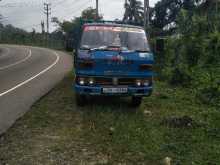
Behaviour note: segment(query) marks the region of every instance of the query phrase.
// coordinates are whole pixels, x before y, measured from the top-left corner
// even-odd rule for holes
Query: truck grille
[[[135,85],[135,79],[133,78],[116,78],[118,79],[114,78],[104,78],[100,77],[102,78],[95,78],[96,84],[99,85]]]

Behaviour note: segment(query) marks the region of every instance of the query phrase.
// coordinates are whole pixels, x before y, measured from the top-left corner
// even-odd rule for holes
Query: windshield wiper
[[[152,51],[148,50],[133,50],[134,52],[143,53],[150,53]]]
[[[91,51],[101,50],[108,51],[112,51],[113,48],[116,48],[122,50],[120,49],[124,49],[120,46],[116,46],[110,45],[108,46],[101,46],[96,48],[92,48]]]
[[[88,46],[81,46],[80,49],[85,50],[93,51],[100,50],[106,50],[107,48],[107,46],[101,46],[96,48],[92,48]]]
[[[106,51],[112,51],[112,49],[117,48],[115,49],[120,49],[120,51],[126,51],[129,49],[126,47],[111,45],[105,46],[105,45],[98,47],[94,48],[90,48],[90,47],[86,45],[87,46],[84,46],[80,47],[80,49],[92,51],[102,50],[103,52],[103,50]]]
[[[108,46],[101,46],[99,47],[90,49],[91,51],[102,50],[107,50]]]
[[[80,49],[85,50],[91,50],[91,48],[89,46],[85,45],[84,45],[80,47]]]

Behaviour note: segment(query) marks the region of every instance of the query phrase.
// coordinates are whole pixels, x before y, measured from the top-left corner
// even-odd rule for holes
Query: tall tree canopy
[[[139,24],[143,24],[144,10],[142,2],[138,0],[128,0],[128,2],[129,3],[125,4],[125,12],[124,16],[123,21],[128,22],[136,23]]]
[[[193,11],[194,13],[196,8],[197,9],[202,6],[209,6],[216,0],[160,0],[155,6],[152,10],[151,15],[150,14],[152,28],[159,30],[161,32],[167,31],[171,31],[176,28],[176,22],[181,10],[183,9],[186,10],[192,17]]]
[[[81,17],[85,20],[93,20],[97,19],[96,16],[96,9],[94,9],[91,7],[90,7],[86,9],[82,12]],[[100,14],[98,20],[103,19],[103,16],[101,15]]]
[[[58,25],[58,27],[57,31],[60,31],[66,34],[66,38],[68,46],[70,45],[71,47],[67,48],[72,50],[72,45],[75,49],[79,43],[79,42],[81,35],[82,25],[85,20],[89,21],[97,19],[96,16],[96,11],[94,8],[90,7],[84,10],[83,10],[80,17],[76,17],[71,21],[66,21],[60,22],[57,18],[53,18],[54,21],[52,21]],[[102,20],[103,18],[103,16],[101,15],[99,15],[98,20]]]

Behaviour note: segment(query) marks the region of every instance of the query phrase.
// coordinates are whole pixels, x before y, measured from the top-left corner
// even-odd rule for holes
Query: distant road
[[[57,83],[61,81],[64,77],[72,68],[72,57],[62,52],[41,48],[20,46],[0,45],[0,134],[4,133],[7,129],[11,127],[15,121],[26,113],[35,102],[50,91]]]

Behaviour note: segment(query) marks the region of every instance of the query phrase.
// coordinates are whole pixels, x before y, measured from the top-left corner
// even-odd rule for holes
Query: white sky
[[[71,20],[75,16],[79,16],[82,10],[86,9],[88,7],[95,7],[95,0],[9,0],[2,0],[0,3],[0,13],[4,16],[3,23],[6,24],[12,24],[17,27],[23,28],[30,31],[33,28],[40,30],[40,23],[42,20],[46,21],[46,17],[43,12],[43,2],[50,2],[52,5],[51,17],[57,17],[61,20]],[[99,7],[100,13],[104,14],[104,19],[109,20],[113,20],[117,18],[120,19],[123,17],[124,11],[124,4],[125,0],[99,0]],[[152,6],[159,0],[150,0],[150,5]],[[54,30],[55,27],[51,24],[50,30]]]

